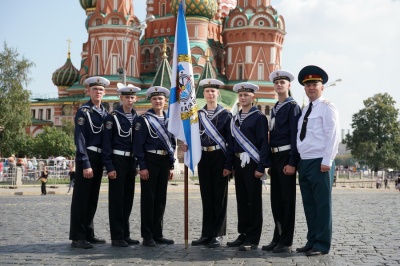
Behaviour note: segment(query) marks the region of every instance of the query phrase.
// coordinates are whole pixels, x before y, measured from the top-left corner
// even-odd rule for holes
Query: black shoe
[[[127,247],[129,246],[127,242],[123,240],[112,240],[111,243],[112,241],[111,245],[115,247]]]
[[[141,243],[137,240],[134,240],[129,237],[127,238],[126,238],[123,240],[129,244],[127,245],[134,245],[139,244]]]
[[[98,237],[91,237],[93,238],[89,238],[86,240],[90,243],[95,244],[105,244],[106,242],[106,240],[97,238]]]
[[[317,256],[327,254],[327,253],[314,249],[310,249],[312,250],[307,251],[306,255],[309,256]]]
[[[156,242],[151,238],[149,239],[143,239],[142,245],[145,246],[150,247],[154,247],[156,246]]]
[[[213,248],[220,247],[222,243],[223,237],[221,236],[217,236],[219,237],[215,237],[211,239],[208,245],[209,248]]]
[[[272,253],[276,253],[291,252],[291,246],[286,246],[282,244],[278,244],[272,251]]]
[[[277,242],[273,242],[273,240],[270,244],[262,246],[262,250],[266,251],[270,251],[274,249],[278,244]]]
[[[308,246],[302,246],[304,247],[297,248],[296,251],[300,253],[307,252],[311,250],[313,248]]]
[[[250,243],[251,242],[246,242],[244,243],[239,246],[239,250],[242,251],[256,250],[258,247],[258,245]]]
[[[192,241],[191,245],[194,246],[204,245],[208,245],[212,238],[208,237],[200,237],[199,239],[195,240]]]
[[[236,240],[231,242],[227,242],[227,246],[230,247],[238,247],[242,244],[244,243],[245,239],[245,235],[241,234],[240,234]]]
[[[158,244],[166,244],[171,245],[169,244],[174,244],[174,240],[167,239],[163,237],[158,237],[160,238],[154,238],[154,241]]]
[[[85,240],[73,240],[71,244],[71,247],[77,248],[88,249],[93,248],[92,244],[91,244]]]

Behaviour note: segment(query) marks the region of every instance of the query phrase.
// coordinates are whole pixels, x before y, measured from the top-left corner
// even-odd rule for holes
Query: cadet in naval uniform
[[[198,172],[203,210],[202,227],[201,237],[191,242],[193,246],[202,245],[207,245],[212,248],[221,246],[223,237],[226,233],[227,191],[229,177],[232,171],[233,155],[233,141],[230,129],[230,125],[232,117],[231,113],[218,104],[219,88],[224,84],[220,81],[215,79],[202,79],[199,84],[204,90],[204,97],[207,103],[199,112],[202,152],[201,160],[198,165]]]
[[[105,87],[111,83],[108,79],[101,77],[91,77],[85,80],[88,92],[90,96],[90,100],[81,107],[77,112],[75,118],[75,127],[74,136],[76,148],[76,175],[71,207],[70,233],[69,238],[72,242],[71,246],[77,248],[92,248],[92,244],[102,244],[106,241],[95,237],[93,224],[93,220],[97,207],[99,193],[103,171],[103,166],[101,156],[103,121],[107,114],[107,112],[101,104],[102,97],[105,95]]]
[[[137,99],[136,94],[141,89],[130,84],[127,86],[121,83],[117,83],[118,92],[122,105],[108,115],[104,121],[104,128],[102,142],[102,158],[109,180],[109,189],[108,193],[109,201],[109,217],[112,246],[123,247],[127,247],[128,245],[139,244],[139,240],[134,240],[130,238],[129,218],[131,213],[134,196],[136,168],[132,150],[133,135],[132,131],[137,117],[136,111],[132,108]]]
[[[174,154],[176,143],[175,137],[167,131],[168,121],[166,114],[163,110],[165,105],[166,99],[169,95],[169,90],[163,87],[155,86],[148,89],[146,94],[150,99],[152,107],[144,114],[138,118],[135,127],[133,151],[140,169],[141,197],[141,234],[143,238],[142,244],[149,247],[153,247],[157,244],[174,244],[173,240],[168,239],[163,237],[163,220],[166,204],[168,180],[171,180],[173,176]]]
[[[263,250],[270,251],[274,253],[287,252],[291,251],[293,240],[295,221],[296,187],[296,168],[300,158],[297,150],[296,141],[298,121],[301,114],[301,107],[289,96],[290,82],[294,80],[294,76],[290,72],[282,70],[278,70],[270,73],[270,79],[274,84],[274,89],[278,96],[278,101],[272,109],[270,127],[271,165],[269,169],[269,173],[271,177],[271,207],[275,225],[273,238],[270,244],[262,247]]]
[[[238,97],[241,109],[233,118],[231,124],[231,129],[234,140],[234,149],[235,157],[233,167],[234,171],[238,216],[238,227],[239,237],[235,240],[226,244],[231,247],[239,247],[239,250],[246,250],[257,249],[261,234],[263,221],[262,206],[262,181],[260,180],[265,174],[265,168],[269,166],[269,161],[270,147],[268,141],[268,120],[253,104],[255,97],[255,92],[259,89],[257,85],[250,83],[238,83],[232,89],[238,93]]]
[[[335,166],[334,159],[338,151],[339,138],[340,134],[339,123],[339,116],[334,104],[324,99],[322,95],[324,89],[324,85],[328,80],[328,76],[324,70],[316,66],[311,65],[305,67],[299,72],[298,79],[300,84],[304,85],[306,94],[309,99],[309,104],[304,108],[303,113],[298,122],[297,147],[301,158],[298,169],[299,175],[299,183],[301,191],[308,231],[307,236],[307,243],[302,247],[295,249],[299,252],[306,252],[307,256],[313,256],[325,254],[329,252],[331,246],[332,230],[332,210],[331,193]]]

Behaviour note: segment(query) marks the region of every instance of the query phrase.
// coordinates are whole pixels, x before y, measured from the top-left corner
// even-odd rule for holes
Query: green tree
[[[74,136],[74,130],[75,126],[74,125],[74,121],[65,119],[62,119],[62,128],[61,126],[62,131],[64,131],[67,135]]]
[[[42,158],[46,158],[50,156],[66,156],[73,157],[75,153],[75,147],[73,139],[73,136],[69,135],[63,131],[55,127],[44,127],[44,131],[38,134],[34,139],[34,148],[33,150],[35,154],[42,157]]]
[[[23,87],[29,85],[30,79],[28,76],[30,73],[30,68],[35,64],[23,57],[20,60],[20,56],[17,50],[9,47],[4,42],[4,50],[0,52],[0,126],[4,127],[4,131],[2,133],[2,141],[0,144],[0,150],[2,154],[7,156],[11,154],[20,152],[18,147],[19,143],[23,142],[26,136],[25,129],[31,124],[30,115],[30,92]]]
[[[395,108],[395,102],[389,94],[385,93],[380,93],[364,101],[365,108],[361,109],[358,113],[354,114],[352,123],[353,135],[347,134],[344,142],[351,151],[352,156],[358,160],[366,164],[376,172],[380,169],[387,167],[394,168],[399,168],[400,164],[400,124],[398,120],[399,110]]]

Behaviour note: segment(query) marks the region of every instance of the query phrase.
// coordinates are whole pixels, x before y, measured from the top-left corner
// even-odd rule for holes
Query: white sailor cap
[[[170,91],[164,87],[158,86],[152,86],[154,87],[150,87],[146,92],[147,97],[150,98],[154,96],[159,96],[159,95],[167,97],[169,97]]]
[[[269,77],[270,81],[275,82],[277,80],[282,80],[280,79],[288,80],[290,82],[294,80],[294,78],[293,74],[288,71],[281,70],[277,70],[273,72],[269,75]]]
[[[109,85],[110,83],[111,82],[107,79],[103,77],[98,76],[95,76],[88,78],[83,82],[90,87],[95,86],[100,86],[105,87]]]
[[[202,86],[203,86],[204,90],[206,88],[214,88],[219,89],[221,85],[222,86],[225,84],[219,80],[215,79],[204,79],[200,81],[199,85]]]
[[[246,82],[241,82],[243,83],[239,83],[235,85],[234,85],[233,89],[234,91],[239,93],[240,92],[249,92],[253,93],[259,90],[259,87],[256,85],[252,83]]]
[[[126,86],[122,83],[117,83],[117,93],[121,95],[135,95],[136,93],[137,92],[141,90],[140,88],[135,86],[131,84],[129,84]]]

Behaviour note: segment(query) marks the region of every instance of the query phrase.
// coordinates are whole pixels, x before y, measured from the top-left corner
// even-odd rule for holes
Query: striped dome
[[[54,85],[59,86],[72,86],[77,80],[78,82],[79,72],[73,65],[71,61],[70,56],[68,56],[66,63],[52,74],[52,80]]]
[[[210,19],[214,17],[217,12],[217,1],[215,0],[185,0],[186,8],[186,16],[201,16],[206,17]],[[171,12],[176,16],[179,8],[179,4],[180,0],[172,0],[171,3]]]

